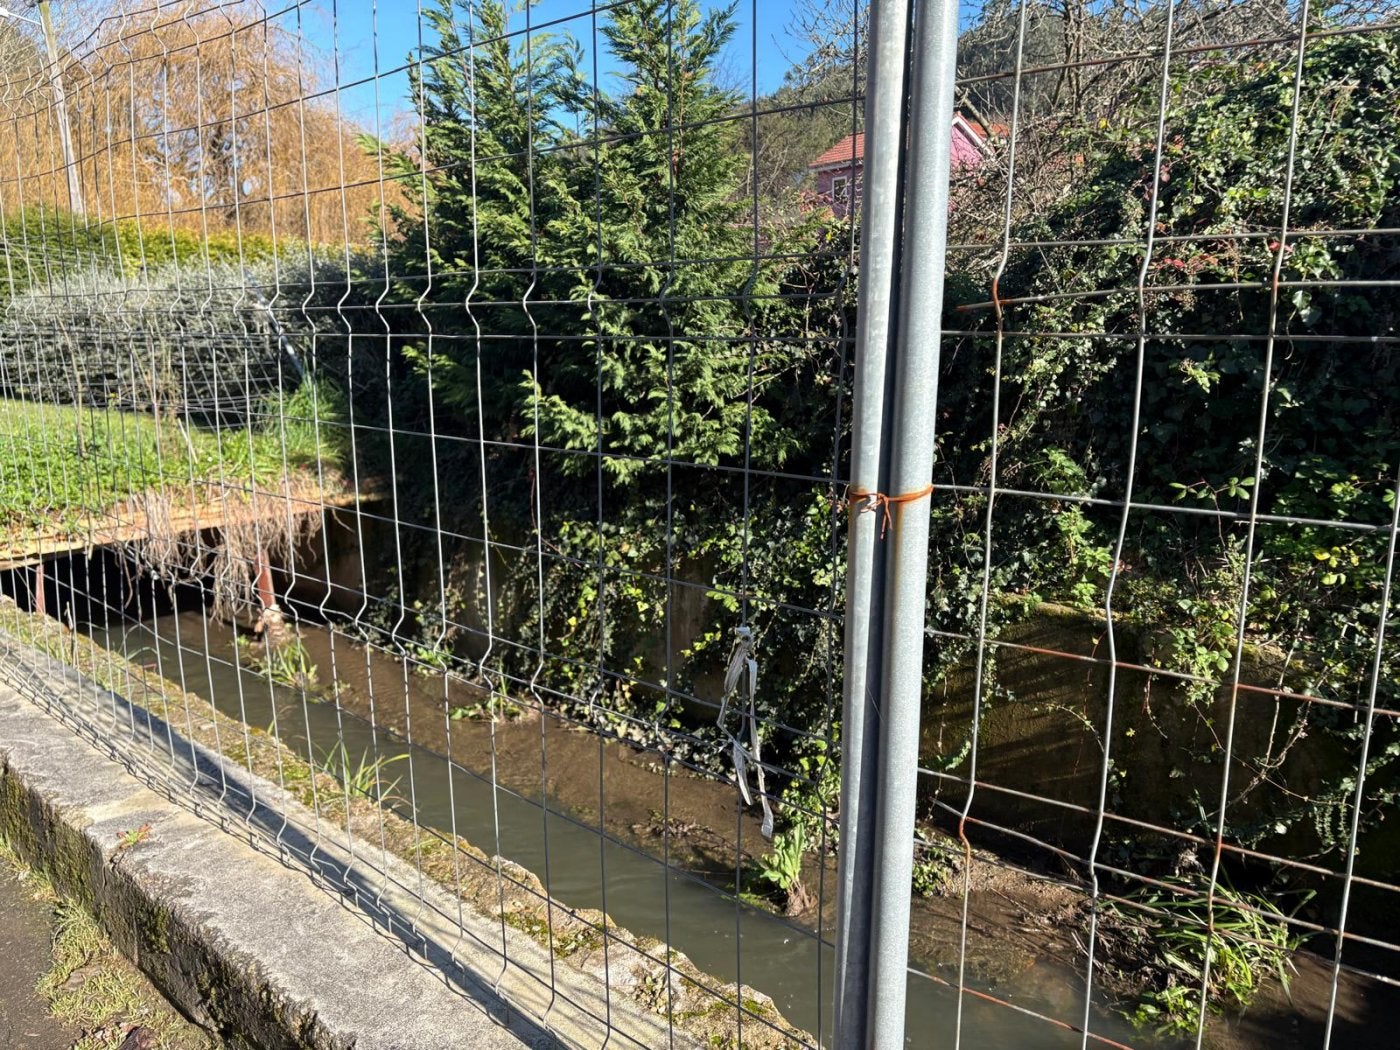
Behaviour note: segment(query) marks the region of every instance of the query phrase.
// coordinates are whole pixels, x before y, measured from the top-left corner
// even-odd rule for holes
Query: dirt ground
[[[33,896],[31,888],[22,882],[16,869],[0,860],[0,959],[5,960],[0,967],[0,1050],[67,1050],[81,1034],[77,1029],[54,1018],[36,991],[36,985],[53,964],[50,953],[52,922],[51,909]]]

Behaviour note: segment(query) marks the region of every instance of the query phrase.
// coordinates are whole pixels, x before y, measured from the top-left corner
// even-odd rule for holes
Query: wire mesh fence
[[[1400,32],[1390,2],[995,0],[979,3],[429,2],[106,0],[8,9],[0,23],[0,463],[2,680],[38,699],[174,797],[240,828],[349,895],[412,954],[467,990],[482,976],[571,1045],[1389,1047],[1400,976],[1394,804],[1400,747],[1392,588],[1400,509],[1396,285],[1400,278]]]

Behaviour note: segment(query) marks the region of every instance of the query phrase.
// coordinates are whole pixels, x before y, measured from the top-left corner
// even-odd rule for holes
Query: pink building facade
[[[840,219],[859,209],[862,195],[865,137],[862,132],[844,137],[813,160],[808,169],[814,176],[816,198]],[[981,164],[986,146],[986,133],[982,126],[955,113],[951,126],[951,164],[955,171],[975,168]]]

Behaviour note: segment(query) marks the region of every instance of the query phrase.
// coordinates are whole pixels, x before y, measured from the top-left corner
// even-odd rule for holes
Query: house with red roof
[[[865,140],[865,133],[856,133],[844,137],[813,160],[807,168],[814,175],[816,199],[840,218],[859,208],[862,194]],[[980,165],[985,155],[988,133],[980,123],[956,112],[951,121],[951,163],[954,171],[973,169]],[[1000,133],[1001,129],[993,126],[992,133]]]

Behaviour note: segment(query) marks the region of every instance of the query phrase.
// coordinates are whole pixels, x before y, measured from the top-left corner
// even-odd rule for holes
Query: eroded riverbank
[[[275,685],[238,663],[231,632],[192,613],[94,636],[154,669],[182,674],[184,687],[258,727],[274,721],[284,744],[313,757],[341,735],[352,755],[411,756],[392,767],[401,801],[422,825],[453,832],[540,875],[555,896],[573,907],[604,909],[616,922],[684,952],[704,971],[764,991],[788,1020],[812,1032],[828,1028],[831,952],[817,941],[818,926],[828,942],[834,917],[831,865],[808,860],[804,874],[815,903],[795,916],[777,916],[734,897],[735,876],[769,846],[730,785],[667,767],[655,755],[576,729],[549,714],[496,722],[447,716],[479,704],[484,694],[466,682],[412,673],[401,661],[330,631],[303,627],[302,639],[321,683],[308,693]],[[964,998],[964,1046],[1078,1047],[1082,1037],[1071,1029],[1083,1018],[1083,893],[1053,880],[977,855],[969,872],[966,975],[973,993]],[[928,1033],[946,1030],[954,1017],[961,942],[963,874],[958,872],[942,894],[914,900],[911,954],[909,1046],[935,1045]],[[1324,961],[1300,952],[1291,1002],[1277,985],[1267,988],[1244,1018],[1211,1022],[1206,1044],[1223,1048],[1306,1045],[1325,1020],[1331,973]],[[1343,974],[1337,1020],[1355,1047],[1386,1046],[1373,1022],[1389,997],[1378,985]],[[1131,1026],[1106,996],[1092,1006],[1090,1041],[1141,1047],[1172,1044]]]

